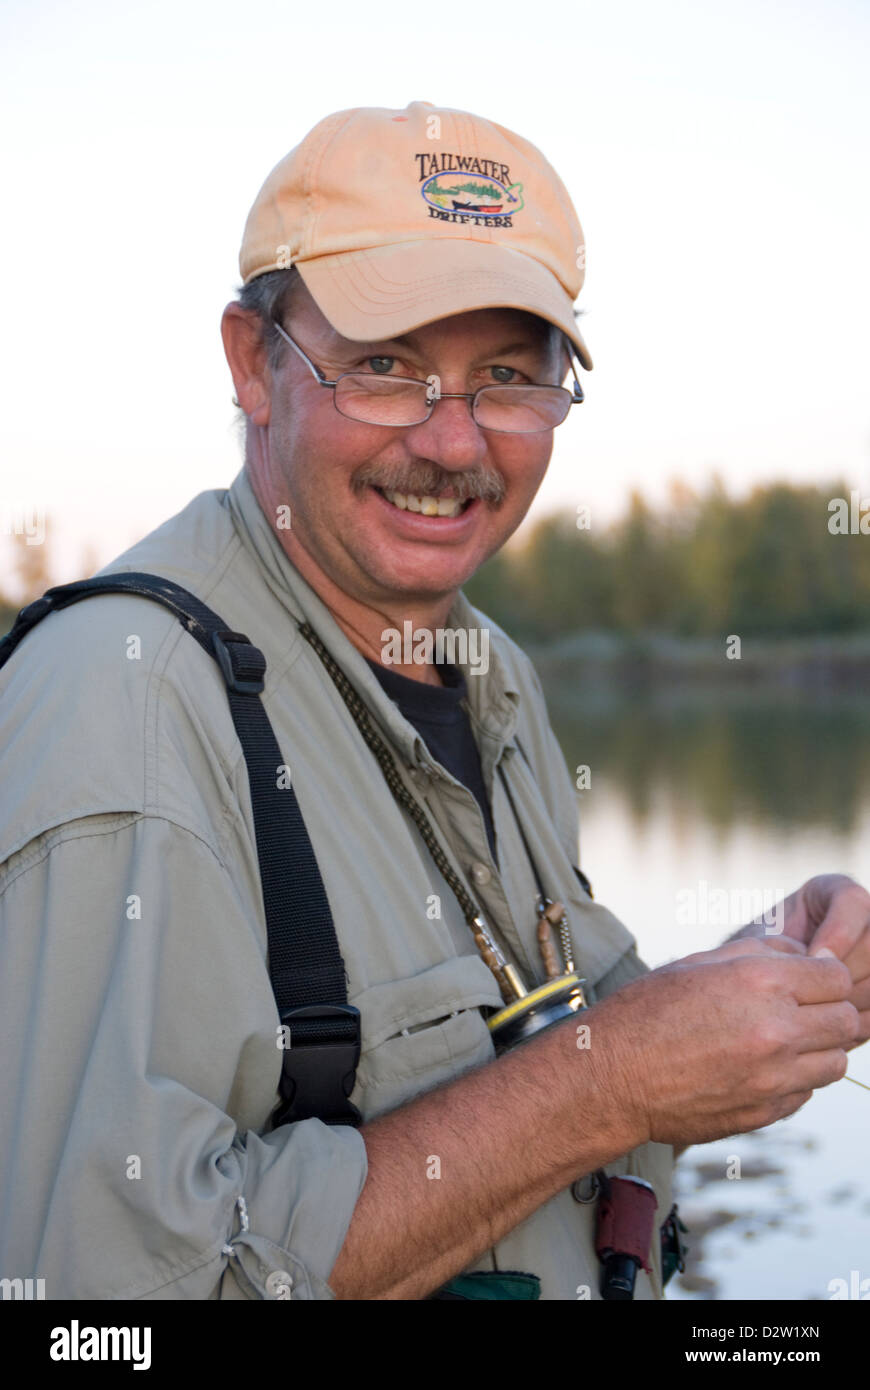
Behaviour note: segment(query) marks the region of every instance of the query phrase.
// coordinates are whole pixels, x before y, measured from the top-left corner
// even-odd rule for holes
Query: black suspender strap
[[[345,971],[321,874],[275,735],[259,695],[264,690],[265,658],[244,634],[233,631],[197,597],[169,580],[146,573],[128,571],[55,587],[20,611],[10,632],[0,642],[0,669],[8,660],[24,636],[47,615],[88,597],[103,594],[134,594],[166,606],[220,667],[227,689],[231,715],[247,764],[268,938],[268,968],[282,1026],[283,1064],[280,1102],[272,1118],[273,1127],[313,1116],[332,1124],[361,1124],[360,1111],[349,1102],[360,1054],[360,1015],[347,1001]]]

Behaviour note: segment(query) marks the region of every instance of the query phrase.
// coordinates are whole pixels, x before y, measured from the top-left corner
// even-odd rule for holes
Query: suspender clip
[[[351,1005],[317,1005],[283,1008],[278,1012],[282,1023],[288,1030],[287,1044],[284,1049],[280,1092],[282,1100],[273,1117],[272,1128],[315,1116],[328,1124],[351,1124],[358,1128],[362,1119],[360,1112],[350,1101],[361,1050],[361,1023],[359,1010]]]
[[[265,660],[261,652],[250,641],[246,635],[222,628],[212,634],[212,645],[228,688],[232,691],[243,694],[259,694],[264,690]]]

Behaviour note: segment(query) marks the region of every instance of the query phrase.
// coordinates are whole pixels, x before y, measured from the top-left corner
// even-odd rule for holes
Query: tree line
[[[700,494],[681,483],[672,483],[667,504],[654,509],[639,491],[632,492],[626,514],[606,527],[596,526],[594,515],[555,512],[534,524],[524,545],[504,547],[463,587],[468,599],[520,641],[543,641],[590,630],[632,634],[653,631],[687,637],[714,637],[728,632],[788,636],[870,630],[870,499],[863,533],[857,521],[857,495],[852,494],[852,529],[844,521],[850,496],[849,485],[839,480],[828,486],[760,485],[744,498],[730,497],[718,475]]]

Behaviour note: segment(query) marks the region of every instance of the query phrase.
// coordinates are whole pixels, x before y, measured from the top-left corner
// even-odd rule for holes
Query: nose
[[[436,402],[427,420],[407,429],[406,436],[409,449],[420,457],[457,471],[481,465],[487,459],[488,447],[485,433],[475,422],[471,413],[471,401],[466,399],[442,399]]]

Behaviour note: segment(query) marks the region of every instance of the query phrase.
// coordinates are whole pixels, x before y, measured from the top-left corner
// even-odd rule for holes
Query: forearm
[[[575,1021],[570,1019],[504,1057],[418,1099],[362,1128],[368,1155],[368,1176],[339,1256],[328,1282],[340,1299],[421,1299],[440,1287],[572,1181],[631,1150],[643,1137],[632,1132],[620,1101],[620,1085],[606,1046],[577,1050]],[[437,1158],[441,1177],[429,1177]],[[583,1017],[594,1026],[594,1009]]]

